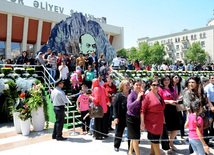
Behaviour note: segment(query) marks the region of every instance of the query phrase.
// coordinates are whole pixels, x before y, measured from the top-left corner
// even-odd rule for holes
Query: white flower
[[[17,80],[16,78],[16,83],[19,90],[21,90],[22,93],[26,92],[24,91],[28,91],[32,88],[32,84],[33,82],[32,81],[24,78],[18,78]]]
[[[0,77],[3,78],[4,76],[4,74],[0,74]]]
[[[0,79],[0,95],[4,93],[4,89],[5,91],[6,89],[3,79]]]
[[[24,72],[23,76],[27,77],[31,75],[29,73],[25,73]]]
[[[33,77],[38,77],[38,74],[32,74]]]
[[[15,70],[26,70],[23,68],[16,67],[16,68],[13,69]]]
[[[8,78],[3,78],[5,79],[1,79],[5,82],[3,83],[7,83],[9,81],[14,81],[12,79]]]
[[[9,85],[7,84],[5,84],[5,89],[8,90],[9,89]]]

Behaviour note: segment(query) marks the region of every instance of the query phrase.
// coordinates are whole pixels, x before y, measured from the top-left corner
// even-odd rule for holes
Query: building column
[[[41,43],[42,31],[43,21],[41,20],[39,20],[37,34],[37,40],[35,45],[34,46],[34,54],[35,54],[39,51],[41,47]]]
[[[11,47],[12,33],[12,14],[7,14],[7,32],[5,46],[5,58],[7,59],[11,59],[12,58],[11,51]]]
[[[110,39],[110,34],[107,35],[108,39],[109,41]]]
[[[51,31],[53,29],[56,24],[57,23],[52,22],[51,27]]]
[[[22,42],[20,47],[21,51],[26,51],[27,49],[27,42],[28,28],[29,19],[30,18],[26,17],[24,19],[23,33],[23,37]]]

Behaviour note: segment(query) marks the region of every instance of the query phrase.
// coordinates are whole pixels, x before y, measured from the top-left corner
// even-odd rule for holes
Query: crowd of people
[[[151,154],[161,155],[160,143],[162,144],[162,148],[169,154],[178,151],[174,144],[182,144],[177,138],[179,131],[182,139],[188,136],[184,129],[185,127],[189,129],[189,133],[190,153],[202,154],[209,153],[209,147],[213,144],[209,142],[210,138],[206,136],[214,136],[212,123],[214,108],[214,93],[213,89],[214,79],[214,75],[210,75],[209,81],[205,80],[202,81],[197,75],[191,77],[186,81],[185,86],[181,85],[182,78],[177,74],[170,76],[166,75],[159,78],[157,74],[154,74],[152,80],[145,81],[137,80],[133,80],[126,76],[120,84],[118,92],[116,86],[113,82],[114,77],[111,74],[107,76],[107,82],[102,81],[102,75],[99,71],[98,78],[94,77],[94,74],[91,82],[86,85],[81,82],[75,82],[72,80],[76,87],[72,89],[75,90],[70,97],[77,97],[77,106],[83,122],[82,127],[84,134],[91,134],[97,140],[101,140],[108,137],[108,133],[112,128],[112,116],[114,116],[115,131],[114,146],[115,151],[118,152],[119,150],[123,135],[126,128],[128,132],[125,133],[128,139],[128,154],[135,152],[136,155],[140,155],[139,144],[141,132],[145,130],[148,132],[148,139],[151,143]],[[98,106],[99,104],[102,108],[105,115],[101,118],[90,118],[89,111],[89,106]],[[162,138],[163,132],[167,133],[168,144],[168,148],[164,147],[161,140]],[[81,78],[81,71],[77,70],[74,77]],[[82,88],[82,90],[78,90],[77,88]],[[105,66],[105,61],[102,65]]]
[[[108,137],[109,130],[114,130],[112,127],[112,118],[114,118],[115,130],[114,148],[118,153],[120,146],[123,133],[127,128],[126,135],[128,139],[128,152],[130,155],[134,152],[138,155],[140,154],[139,145],[141,131],[146,130],[148,133],[148,139],[151,143],[151,154],[161,155],[160,143],[164,132],[168,134],[168,148],[164,147],[168,154],[178,151],[174,144],[180,144],[177,138],[179,130],[181,138],[188,136],[184,129],[185,127],[189,129],[189,133],[190,153],[209,154],[209,146],[211,146],[210,139],[206,136],[214,136],[213,124],[214,110],[214,75],[210,75],[209,80],[202,80],[197,75],[189,78],[186,82],[185,86],[181,85],[182,78],[177,74],[170,76],[166,75],[159,78],[158,74],[154,74],[152,80],[145,81],[139,80],[133,80],[126,76],[124,80],[120,82],[119,91],[114,83],[114,76],[110,74],[103,54],[101,54],[99,60],[93,51],[90,56],[79,53],[79,57],[75,58],[72,54],[69,58],[65,53],[60,53],[56,56],[56,52],[50,50],[49,48],[46,54],[39,52],[35,59],[32,53],[28,58],[26,51],[22,52],[22,55],[17,58],[16,64],[32,64],[43,65],[47,67],[51,76],[50,83],[57,79],[56,83],[56,87],[51,94],[51,100],[53,101],[56,118],[52,139],[65,140],[66,138],[62,137],[62,129],[64,121],[64,107],[67,100],[66,96],[71,92],[70,96],[76,103],[78,111],[81,115],[83,134],[91,134],[97,140],[101,140]],[[213,64],[210,64],[205,67],[199,63],[198,64],[190,63],[185,66],[180,62],[169,66],[164,62],[159,66],[154,63],[150,66],[144,66],[142,59],[139,63],[137,59],[134,64],[122,57],[117,56],[112,62],[112,69],[121,69],[152,70],[213,70]],[[90,106],[97,106],[101,106],[104,114],[102,118],[90,118],[89,111]],[[7,64],[12,64],[12,62],[7,62]],[[65,88],[65,94],[62,89]]]
[[[151,64],[146,64],[144,63],[144,59],[141,59],[140,62],[137,58],[135,61],[127,60],[122,56],[123,57],[119,57],[118,54],[114,60],[113,58],[112,66],[114,69],[121,70],[138,70],[157,71],[213,71],[214,69],[214,63],[202,64],[199,62],[197,63],[193,62],[189,62],[184,65],[182,62],[183,61],[178,61],[175,63],[167,64],[167,62],[164,62],[160,65],[154,62]]]

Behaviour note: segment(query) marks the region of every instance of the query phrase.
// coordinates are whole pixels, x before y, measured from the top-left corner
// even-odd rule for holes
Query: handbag
[[[169,140],[167,128],[165,124],[163,126],[163,132],[161,136],[161,145],[163,150],[169,150],[170,148],[169,144]]]
[[[179,104],[181,105],[176,105],[176,108],[178,112],[181,111],[185,111],[186,109],[184,105],[185,104]]]
[[[104,114],[103,111],[102,106],[98,105],[99,106],[91,106],[89,109],[89,114],[90,118],[103,118]]]

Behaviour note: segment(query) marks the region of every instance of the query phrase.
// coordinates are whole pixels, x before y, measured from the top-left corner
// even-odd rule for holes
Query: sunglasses
[[[158,87],[161,85],[159,84],[152,84],[153,87],[157,86]]]

